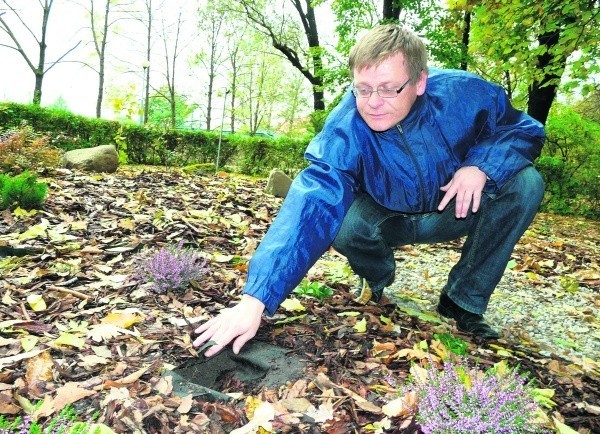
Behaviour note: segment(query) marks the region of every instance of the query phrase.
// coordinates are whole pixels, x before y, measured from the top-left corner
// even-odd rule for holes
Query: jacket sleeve
[[[462,166],[476,166],[485,172],[497,189],[501,189],[505,183],[511,179],[524,168],[533,164],[533,162],[540,154],[545,138],[543,125],[525,113],[512,107],[505,92],[500,86],[493,85],[487,90],[491,95],[493,102],[488,113],[488,125],[476,140],[475,145],[471,147]]]
[[[336,115],[332,112],[322,132],[312,140],[305,157],[312,163],[295,178],[278,214],[250,261],[247,280],[243,293],[253,296],[265,304],[267,314],[272,315],[293,289],[297,286],[308,271],[330,246],[340,227],[343,219],[354,198],[357,187],[356,176],[345,165],[345,161],[356,161],[351,159],[347,148],[349,141],[344,129],[335,127]]]

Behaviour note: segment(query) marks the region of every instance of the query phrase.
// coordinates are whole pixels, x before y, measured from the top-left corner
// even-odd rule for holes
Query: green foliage
[[[565,215],[580,215],[595,219],[600,218],[600,186],[598,182],[598,173],[600,173],[600,124],[594,121],[587,120],[570,108],[558,105],[552,111],[547,124],[547,140],[541,157],[536,161],[535,165],[542,175],[546,185],[546,196],[542,206],[543,210]]]
[[[24,120],[28,122],[30,134],[49,136],[51,144],[64,149],[82,148],[114,143],[117,147],[121,161],[131,164],[142,164],[186,166],[193,164],[215,163],[219,141],[221,145],[219,167],[234,166],[236,170],[244,174],[267,176],[272,168],[278,167],[292,176],[307,165],[303,157],[309,138],[296,139],[283,137],[276,139],[235,134],[220,136],[219,132],[199,130],[188,130],[166,129],[151,125],[142,125],[87,118],[70,114],[66,112],[10,103],[1,103],[0,108],[0,125],[12,126],[19,125]],[[34,152],[27,151],[26,156],[33,158]],[[44,164],[50,166],[49,157],[45,157]],[[0,165],[3,160],[0,155]]]
[[[36,105],[28,105],[13,103],[0,103],[0,124],[9,129],[18,129],[24,120],[37,133],[49,137],[49,144],[64,150],[78,149],[113,143],[113,138],[120,127],[118,122],[75,115],[63,109],[56,109],[42,108]]]
[[[58,164],[61,154],[59,149],[49,144],[49,140],[47,136],[36,133],[30,125],[22,124],[18,129],[10,130],[0,135],[0,171],[14,173],[20,173],[26,170],[42,171],[56,167]]]
[[[15,205],[27,210],[40,208],[43,204],[47,195],[48,187],[46,184],[37,182],[37,175],[27,171],[12,178],[7,175],[0,175],[0,209],[5,209]]]
[[[473,22],[470,49],[474,61],[471,65],[493,80],[504,84],[510,93],[527,93],[529,85],[534,82],[549,84],[559,84],[565,68],[565,61],[576,51],[578,56],[570,58],[571,67],[567,69],[571,82],[565,83],[568,89],[585,81],[599,71],[597,59],[600,37],[597,15],[598,10],[594,3],[586,0],[579,0],[567,2],[557,2],[548,0],[509,2],[496,0],[478,3],[473,9]],[[557,38],[556,43],[538,43],[539,38],[549,35]],[[548,60],[547,65],[540,66],[539,60],[542,55]],[[589,86],[584,86],[583,92],[587,93]]]
[[[325,298],[329,297],[333,294],[333,290],[327,286],[320,283],[316,281],[310,283],[307,279],[303,279],[298,287],[294,288],[294,293],[304,296],[316,298],[320,300],[324,300]]]
[[[272,168],[277,168],[283,171],[290,176],[294,176],[308,164],[303,157],[308,141],[307,139],[295,139],[283,137],[275,139],[261,137],[241,136],[233,135],[228,137],[231,142],[239,152],[239,157],[232,162],[239,167],[239,171],[244,174],[266,176]]]
[[[459,356],[466,356],[467,352],[468,344],[463,340],[449,333],[439,334],[434,334],[435,339],[439,340],[448,350],[455,354]]]
[[[70,403],[55,417],[44,423],[33,421],[29,415],[22,417],[18,417],[13,420],[8,420],[2,415],[0,415],[0,429],[3,434],[77,434],[93,434],[101,430],[98,428],[93,430],[92,421],[98,419],[98,413],[95,413],[89,421],[85,422],[77,421],[78,417],[76,412]],[[43,403],[41,401],[34,407],[38,407]]]
[[[170,128],[183,128],[185,120],[188,116],[196,107],[187,103],[186,97],[179,95],[175,97],[174,106],[174,113],[172,111],[171,102],[164,97],[158,95],[169,95],[168,89],[164,88],[159,90],[157,96],[149,98],[148,117],[148,123],[157,128],[167,129]],[[175,126],[172,124],[173,120],[172,115],[174,114]]]

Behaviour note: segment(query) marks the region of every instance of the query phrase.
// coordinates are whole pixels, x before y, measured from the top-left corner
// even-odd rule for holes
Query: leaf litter
[[[247,262],[280,207],[282,201],[262,193],[266,182],[223,174],[217,177],[186,176],[176,171],[123,168],[115,175],[91,175],[63,170],[47,180],[52,192],[42,211],[13,210],[0,212],[0,368],[0,414],[17,415],[43,400],[33,417],[52,417],[70,402],[83,417],[99,410],[99,421],[117,432],[165,433],[178,432],[292,432],[313,433],[378,432],[419,433],[413,415],[414,399],[398,397],[398,390],[423,362],[447,357],[449,352],[434,335],[448,332],[448,324],[403,309],[388,299],[379,305],[357,306],[350,293],[353,282],[342,258],[330,251],[306,277],[333,289],[333,295],[322,300],[293,293],[290,303],[272,318],[265,318],[256,339],[276,345],[304,362],[304,377],[268,386],[222,377],[219,391],[231,399],[225,402],[175,394],[172,377],[163,374],[180,366],[188,366],[201,356],[192,345],[194,325],[236,302],[244,283]],[[580,363],[523,346],[478,344],[468,341],[467,355],[484,369],[503,359],[529,373],[540,390],[551,391],[549,414],[557,431],[573,428],[583,433],[599,432],[599,360],[585,359]],[[514,272],[563,278],[566,296],[581,287],[597,292],[600,284],[596,257],[587,252],[597,252],[597,224],[540,214],[518,248],[519,262],[511,265]],[[139,255],[181,241],[208,259],[209,272],[182,292],[158,294],[133,277]],[[410,254],[419,255],[419,251],[407,246]]]

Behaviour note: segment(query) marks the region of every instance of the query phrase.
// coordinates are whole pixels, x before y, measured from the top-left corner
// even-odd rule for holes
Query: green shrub
[[[24,209],[35,209],[41,207],[45,200],[47,194],[48,188],[46,184],[37,182],[37,175],[26,171],[19,175],[12,178],[6,175],[0,175],[0,209],[7,209],[15,204]]]
[[[541,157],[536,161],[535,165],[542,175],[546,186],[546,195],[542,206],[542,210],[564,215],[578,215],[595,219],[600,218],[600,186],[598,175],[600,171],[600,124],[591,119],[587,119],[573,111],[570,107],[566,107],[556,104],[553,108],[546,126],[547,139]]]
[[[0,415],[0,433],[5,434],[55,434],[93,434],[102,432],[102,426],[93,422],[98,418],[97,412],[85,422],[77,421],[78,416],[72,405],[67,405],[57,416],[44,423],[35,421],[28,415],[21,417],[17,417],[11,421]],[[38,407],[42,404],[42,400],[35,406]]]
[[[332,296],[333,290],[327,286],[320,283],[316,281],[311,282],[306,279],[303,279],[298,287],[295,288],[293,292],[299,295],[303,296],[316,298],[322,301],[326,298]]]
[[[39,171],[43,171],[57,167],[60,159],[61,153],[59,149],[49,144],[49,137],[36,133],[31,126],[24,124],[20,128],[8,131],[0,135],[0,170],[4,172],[15,173],[20,173],[28,170]]]

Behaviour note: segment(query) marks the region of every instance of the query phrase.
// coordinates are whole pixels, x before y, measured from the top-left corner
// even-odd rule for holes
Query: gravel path
[[[547,277],[539,274],[508,269],[493,295],[485,317],[502,335],[504,339],[512,345],[524,345],[539,349],[540,354],[547,356],[554,354],[578,364],[585,358],[600,362],[600,299],[596,290],[581,285],[572,292],[565,289],[560,274]],[[451,267],[460,258],[459,244],[451,245],[407,246],[397,251],[397,273],[395,283],[383,293],[402,308],[414,309],[423,312],[434,312],[441,289],[444,285]],[[596,257],[592,263],[597,266]]]

